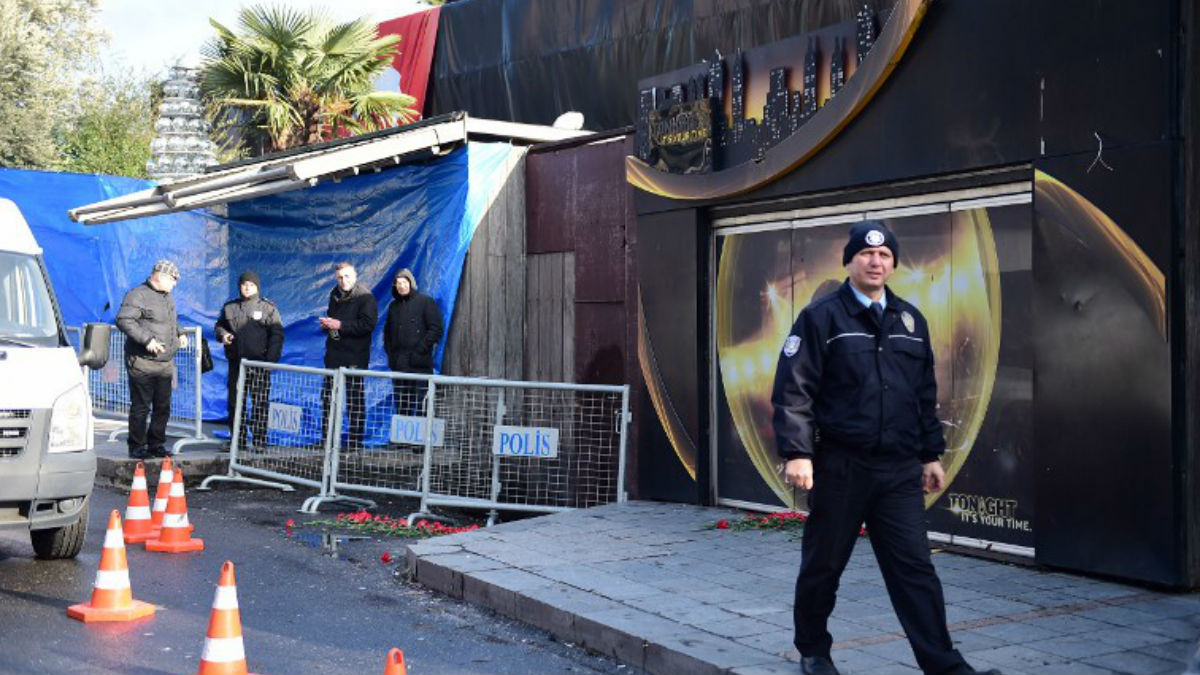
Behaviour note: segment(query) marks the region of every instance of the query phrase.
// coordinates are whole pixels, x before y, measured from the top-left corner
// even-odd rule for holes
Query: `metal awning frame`
[[[515,143],[536,143],[561,140],[586,135],[590,132],[471,118],[464,113],[454,113],[415,124],[229,164],[201,175],[175,181],[130,194],[78,207],[67,212],[72,219],[87,226],[208,207],[314,186],[323,181],[334,180],[444,155],[465,144],[471,136],[507,139]]]

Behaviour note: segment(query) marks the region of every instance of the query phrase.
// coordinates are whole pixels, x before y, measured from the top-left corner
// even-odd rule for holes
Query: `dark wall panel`
[[[626,280],[624,266],[627,204],[633,189],[625,182],[623,168],[624,144],[618,141],[592,146],[583,146],[574,151],[577,157],[573,212],[576,246],[576,298],[578,302],[624,302]]]
[[[1173,83],[1171,21],[1175,10],[1171,2],[1113,2],[1105,0],[1077,0],[1069,2],[1037,2],[1034,9],[1036,72],[1041,100],[1038,129],[1039,143],[1044,140],[1044,155],[1056,156],[1099,149],[1098,133],[1107,149],[1166,140],[1172,114],[1171,93]]]
[[[622,303],[577,303],[575,307],[575,366],[574,381],[591,384],[623,384],[627,382],[625,373],[626,341],[624,322],[625,309]]]
[[[570,251],[575,249],[574,231],[576,220],[572,209],[576,204],[575,193],[577,189],[576,158],[574,152],[530,153],[526,159],[528,197],[526,201],[527,218],[526,249],[529,254]]]
[[[1034,269],[1035,382],[1034,432],[1036,452],[1037,519],[1034,527],[1038,560],[1047,564],[1171,585],[1182,583],[1177,535],[1182,525],[1175,503],[1172,441],[1170,344],[1154,294],[1145,292],[1147,275],[1137,266],[1136,252],[1116,246],[1113,237],[1097,230],[1088,218],[1047,217],[1048,207],[1035,196]],[[1038,168],[1071,188],[1107,216],[1141,249],[1159,275],[1158,294],[1169,269],[1172,224],[1171,145],[1163,143],[1136,149],[1114,150],[1107,158],[1114,171],[1088,169],[1092,157],[1080,155],[1039,162]]]

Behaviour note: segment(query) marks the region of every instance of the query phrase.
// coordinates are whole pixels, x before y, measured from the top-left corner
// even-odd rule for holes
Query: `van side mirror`
[[[78,357],[79,364],[87,367],[92,370],[102,369],[108,363],[111,329],[111,325],[104,323],[86,323],[84,327],[81,347]]]

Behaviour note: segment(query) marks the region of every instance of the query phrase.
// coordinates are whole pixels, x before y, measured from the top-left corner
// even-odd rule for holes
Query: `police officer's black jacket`
[[[383,333],[389,368],[394,371],[407,372],[431,373],[433,368],[433,351],[443,334],[443,317],[433,298],[416,290],[414,285],[408,296],[401,296],[393,286],[392,292],[393,300],[389,305]]]
[[[772,398],[774,409],[773,421],[778,453],[785,460],[827,452],[841,452],[867,462],[889,462],[915,457],[924,462],[933,461],[946,449],[936,410],[937,399],[933,357],[926,320],[915,307],[886,289],[887,301],[883,319],[879,326],[869,309],[857,300],[847,280],[837,291],[811,303],[797,317],[779,360]]]
[[[214,333],[220,342],[228,334],[234,335],[234,341],[224,346],[227,359],[232,363],[242,359],[276,362],[280,359],[284,340],[284,332],[280,315],[274,303],[256,294],[249,298],[239,297],[224,304],[215,325]]]
[[[366,368],[369,362],[371,338],[377,323],[377,303],[375,297],[362,284],[357,284],[348,292],[344,292],[336,284],[330,295],[327,316],[341,321],[341,328],[337,331],[338,338],[334,339],[332,330],[327,332],[324,363],[327,368],[347,367]]]
[[[178,337],[181,333],[178,324],[175,302],[171,293],[157,290],[147,281],[129,290],[124,297],[115,319],[118,329],[126,335],[125,353],[127,358],[140,358],[163,362],[173,362],[178,346]],[[164,352],[156,355],[150,354],[145,346],[154,338],[166,348]]]

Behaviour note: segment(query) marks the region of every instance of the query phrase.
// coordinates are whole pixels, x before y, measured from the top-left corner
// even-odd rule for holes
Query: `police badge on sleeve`
[[[915,319],[909,312],[905,311],[901,313],[901,320],[907,331],[910,333],[914,332],[915,328]]]
[[[798,352],[801,342],[801,338],[795,335],[789,335],[785,341],[783,348],[783,354],[787,357],[792,357]]]

